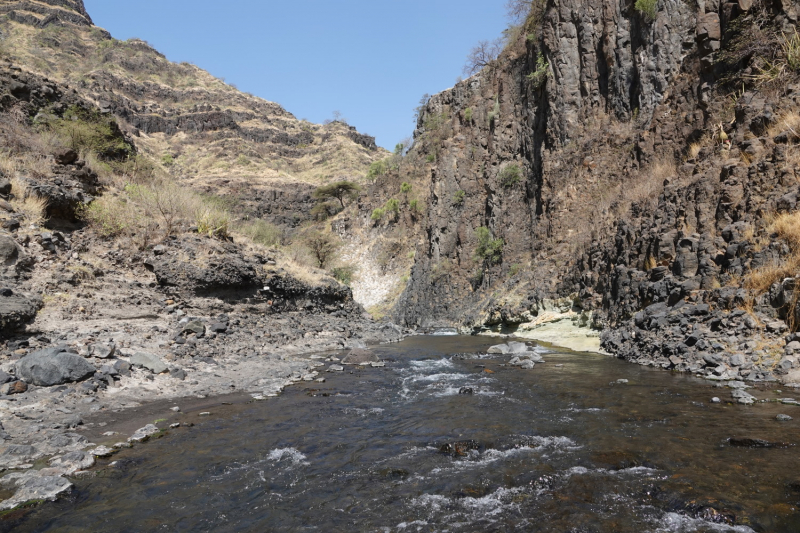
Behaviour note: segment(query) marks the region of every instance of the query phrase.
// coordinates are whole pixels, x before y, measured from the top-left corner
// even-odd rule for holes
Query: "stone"
[[[146,426],[135,431],[133,435],[129,439],[128,437],[128,442],[143,442],[150,438],[154,434],[160,431],[158,427],[152,424],[145,425]]]
[[[175,406],[170,409],[170,410],[174,412],[180,412],[181,410],[182,409],[178,406]]]
[[[20,359],[15,365],[16,375],[29,383],[39,386],[51,386],[71,382],[81,381],[95,374],[95,368],[83,358],[73,353],[63,351],[64,347],[54,347],[34,352]]]
[[[461,387],[458,392],[458,394],[468,395],[472,395],[474,392],[473,388],[469,387]]]
[[[228,326],[226,323],[220,322],[214,322],[208,328],[210,332],[217,333],[223,333],[227,332]]]
[[[0,395],[10,395],[23,393],[27,391],[28,386],[24,381],[18,380],[0,385]]]
[[[62,476],[26,476],[16,481],[16,493],[10,498],[0,502],[0,510],[12,509],[18,505],[33,500],[46,500],[53,501],[60,495],[71,490],[74,485]]]
[[[10,181],[4,177],[0,177],[0,195],[7,196],[11,193],[12,189],[12,185]]]
[[[711,399],[711,403],[721,403],[721,399],[718,397],[714,397]]]
[[[790,444],[779,442],[771,442],[760,438],[742,437],[730,437],[729,442],[730,446],[741,447],[764,448],[779,448],[788,447]]]
[[[327,370],[327,372],[340,372],[344,371],[344,367],[341,365],[337,365],[333,364],[335,365],[330,365]]]
[[[531,360],[529,359],[524,361],[518,366],[523,369],[533,369],[535,365],[535,363]]]
[[[10,375],[5,372],[1,371],[0,372],[0,384],[4,384],[14,380],[14,378]]]
[[[174,378],[182,381],[186,379],[187,375],[185,370],[180,368],[173,368],[175,369],[170,369],[170,376]]]
[[[130,357],[130,363],[131,365],[145,368],[156,374],[160,374],[168,371],[167,365],[158,357],[152,354],[141,352],[139,352]]]
[[[745,405],[751,405],[756,402],[756,398],[742,389],[736,389],[731,392],[731,396],[739,403]]]
[[[779,414],[776,416],[776,420],[781,421],[790,421],[794,419],[790,416],[785,414]]]
[[[116,453],[115,449],[105,446],[101,445],[88,452],[96,457],[108,457]]]
[[[57,164],[62,165],[69,165],[77,161],[80,155],[74,150],[69,148],[64,148],[55,151],[53,155]]]
[[[113,343],[107,344],[98,344],[93,344],[91,354],[95,357],[103,359],[110,358],[114,356],[116,351],[116,345]]]
[[[200,339],[205,333],[205,327],[200,321],[194,320],[186,323],[181,330],[181,334],[185,334],[194,333]]]
[[[341,363],[344,365],[366,365],[375,362],[380,362],[376,354],[370,350],[366,349],[354,348],[342,359]]]
[[[529,351],[529,347],[525,343],[521,342],[512,341],[512,342],[507,343],[508,349],[508,353],[513,353],[517,354],[521,353],[525,353]]]
[[[67,475],[79,470],[84,470],[91,467],[95,464],[95,459],[93,454],[83,451],[74,451],[53,458],[49,461],[52,466],[60,468]]]
[[[488,354],[508,354],[509,352],[509,347],[505,344],[501,344],[499,345],[495,345],[490,347],[487,351]]]

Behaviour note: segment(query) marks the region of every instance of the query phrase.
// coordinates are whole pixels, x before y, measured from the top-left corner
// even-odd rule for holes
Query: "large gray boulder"
[[[76,354],[64,351],[64,347],[54,347],[34,352],[19,360],[16,365],[16,376],[27,382],[39,386],[51,386],[71,382],[80,381],[89,377],[95,373],[95,367]]]

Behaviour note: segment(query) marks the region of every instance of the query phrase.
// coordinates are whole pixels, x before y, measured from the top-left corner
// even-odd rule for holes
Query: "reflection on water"
[[[604,532],[799,532],[800,476],[797,447],[766,449],[731,447],[726,440],[733,435],[800,444],[798,422],[776,422],[776,414],[795,408],[768,403],[751,407],[709,403],[711,397],[729,394],[700,380],[635,366],[602,356],[546,351],[546,362],[529,371],[504,365],[509,356],[485,356],[488,339],[447,336],[411,338],[399,344],[377,348],[382,358],[390,361],[385,368],[360,370],[333,377],[328,383],[294,387],[278,399],[258,403],[117,455],[115,465],[103,464],[94,478],[76,480],[77,490],[66,500],[39,507],[15,528],[20,531],[302,531],[461,532],[484,531]]]

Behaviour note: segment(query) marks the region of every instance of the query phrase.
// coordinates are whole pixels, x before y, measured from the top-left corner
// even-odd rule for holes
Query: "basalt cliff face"
[[[798,194],[797,114],[800,102],[797,72],[787,65],[771,72],[769,64],[788,65],[788,39],[795,34],[799,7],[793,2],[659,2],[653,18],[636,10],[632,2],[551,0],[528,20],[521,33],[496,60],[478,74],[431,98],[420,114],[414,147],[396,171],[377,180],[374,199],[361,206],[361,226],[370,226],[369,212],[406,180],[426,202],[424,215],[396,217],[395,222],[379,221],[371,231],[384,235],[401,227],[415,253],[408,267],[408,282],[393,309],[396,319],[410,326],[455,326],[477,330],[520,331],[552,316],[569,316],[602,332],[603,347],[614,354],[643,363],[729,378],[772,379],[773,373],[794,380],[796,310],[791,236],[776,230],[775,221],[794,212]],[[764,288],[762,276],[775,277]]]

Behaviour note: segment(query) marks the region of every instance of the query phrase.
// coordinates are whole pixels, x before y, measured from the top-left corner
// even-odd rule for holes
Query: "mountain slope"
[[[106,111],[118,118],[124,130],[134,136],[136,145],[165,169],[199,190],[235,198],[247,214],[294,226],[305,219],[312,204],[309,194],[320,184],[343,178],[362,179],[370,163],[387,155],[370,137],[341,122],[318,125],[297,119],[277,104],[243,93],[194,65],[172,63],[142,40],[118,41],[92,23],[80,0],[3,0],[0,4],[0,13],[6,13],[0,26],[3,51],[10,60],[36,73],[67,84]]]

